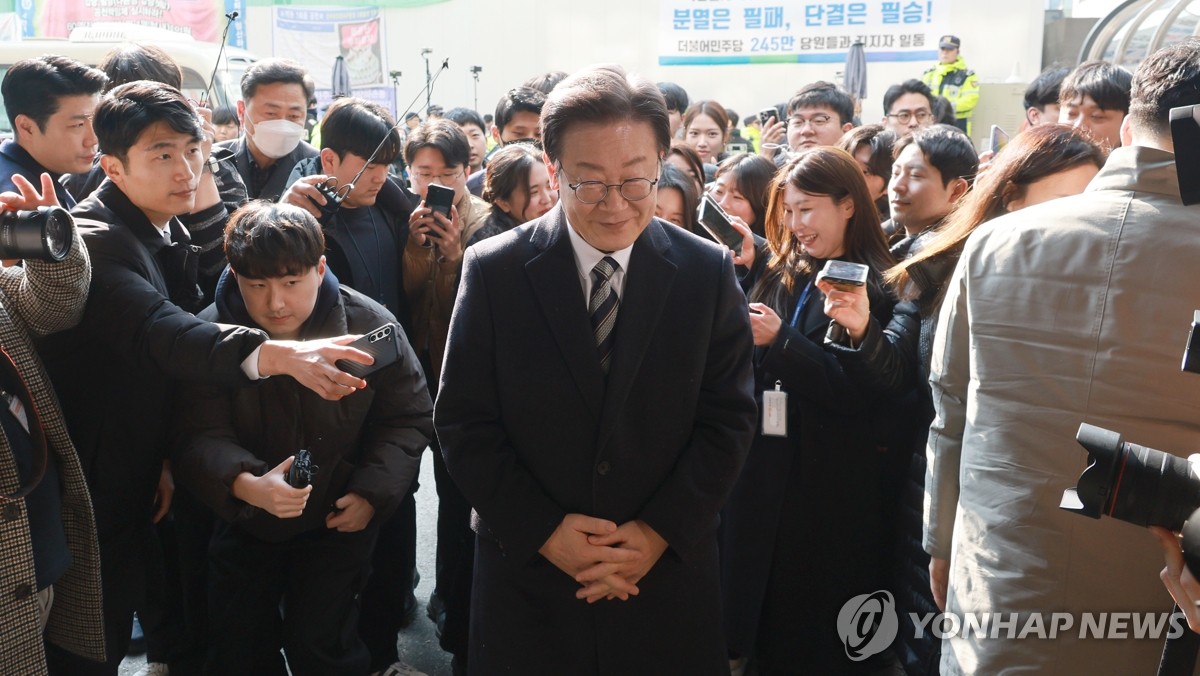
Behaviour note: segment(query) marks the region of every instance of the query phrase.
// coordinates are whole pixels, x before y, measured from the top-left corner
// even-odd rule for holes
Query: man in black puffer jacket
[[[210,673],[282,673],[281,645],[294,674],[366,673],[369,653],[356,633],[358,596],[365,582],[378,529],[403,498],[418,471],[420,457],[432,434],[432,405],[421,368],[403,332],[386,308],[344,285],[326,267],[324,238],[319,224],[303,210],[284,204],[250,203],[231,216],[225,244],[230,266],[217,285],[216,303],[200,314],[203,319],[263,329],[275,339],[304,340],[353,333],[368,334],[390,323],[400,358],[366,375],[367,387],[336,402],[325,401],[288,378],[272,378],[253,388],[195,387],[187,391],[175,459],[178,479],[221,518],[210,546],[209,601],[212,636],[207,667]],[[285,480],[296,452],[307,449],[317,469],[310,485],[298,489]],[[280,601],[288,608],[281,629],[277,620]]]

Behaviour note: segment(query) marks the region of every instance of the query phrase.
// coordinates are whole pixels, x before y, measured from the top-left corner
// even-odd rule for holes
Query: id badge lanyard
[[[763,403],[762,412],[762,432],[763,436],[787,437],[787,392],[782,390],[782,381],[776,380],[773,389],[764,390],[762,398]],[[803,290],[797,302],[790,324],[791,328],[797,328],[806,303],[810,295],[814,285],[811,279]]]

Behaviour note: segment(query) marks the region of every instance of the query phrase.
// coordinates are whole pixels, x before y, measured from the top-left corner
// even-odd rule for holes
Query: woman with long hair
[[[897,290],[901,300],[895,307],[890,321],[880,320],[871,297],[820,285],[826,292],[826,314],[845,328],[845,341],[827,346],[845,365],[848,373],[863,389],[891,396],[906,396],[903,415],[910,421],[913,446],[905,475],[910,485],[898,492],[898,503],[887,506],[898,515],[898,536],[893,585],[902,622],[897,650],[909,674],[937,673],[939,642],[931,637],[921,640],[908,624],[910,611],[918,616],[944,608],[946,561],[929,559],[922,546],[922,517],[926,460],[924,447],[934,412],[928,381],[937,316],[946,283],[970,235],[981,225],[1007,213],[1053,199],[1082,192],[1106,160],[1104,149],[1078,130],[1059,125],[1033,127],[1013,138],[995,157],[990,167],[977,178],[974,188],[957,205],[939,229],[921,236],[914,244],[907,259],[886,272],[885,280]]]
[[[494,226],[502,233],[546,213],[558,202],[558,193],[550,187],[549,175],[544,163],[541,151],[530,143],[511,143],[495,153],[489,161],[486,171],[482,198],[494,206],[485,227]]]
[[[828,260],[859,263],[869,267],[868,292],[881,318],[890,317],[890,302],[879,275],[893,263],[861,171],[850,155],[833,147],[818,147],[798,154],[780,171],[771,189],[764,227],[771,257],[749,293],[757,387],[763,394],[764,422],[724,511],[722,521],[722,548],[727,637],[732,657],[752,659],[759,674],[796,672],[831,674],[869,670],[874,664],[849,662],[837,630],[839,610],[849,597],[881,588],[882,579],[882,535],[879,493],[880,450],[870,423],[876,403],[844,376],[840,362],[822,347],[832,322],[821,310],[825,300],[814,279]]]
[[[657,199],[655,211],[656,216],[688,231],[698,234],[696,222],[699,194],[692,178],[670,163],[664,161],[657,186]]]
[[[729,129],[729,117],[724,107],[716,101],[707,100],[696,102],[690,106],[683,116],[684,139],[698,154],[705,165],[717,165],[724,157],[725,145],[728,139]]]
[[[705,171],[703,163],[693,147],[681,140],[675,140],[667,152],[664,159],[666,164],[670,164],[681,170],[693,180],[698,194],[703,192],[705,184]]]
[[[777,169],[773,162],[755,154],[740,153],[729,157],[718,166],[710,192],[713,197],[726,213],[739,219],[741,223],[757,235],[763,236],[769,189]]]

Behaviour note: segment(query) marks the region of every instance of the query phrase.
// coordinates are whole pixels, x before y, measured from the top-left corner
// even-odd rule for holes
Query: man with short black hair
[[[1030,127],[1045,124],[1058,124],[1060,109],[1059,105],[1060,97],[1060,89],[1063,81],[1071,71],[1067,68],[1057,68],[1051,67],[1043,71],[1027,88],[1024,95],[1023,104],[1025,111],[1025,120]]]
[[[762,132],[762,144],[774,144],[786,133],[787,147],[782,150],[798,151],[820,146],[831,146],[836,144],[843,134],[853,128],[854,106],[852,98],[830,82],[818,81],[801,88],[787,103],[787,123],[772,120]],[[782,166],[789,157],[787,152],[778,153],[779,148],[762,148],[760,153]]]
[[[366,295],[387,308],[410,330],[408,304],[403,292],[402,275],[402,251],[408,237],[408,219],[412,209],[410,198],[389,176],[388,167],[401,153],[401,142],[390,113],[378,104],[354,97],[342,97],[333,102],[325,114],[320,127],[322,148],[317,156],[301,160],[292,171],[287,189],[280,201],[302,208],[322,222],[330,265],[342,283]],[[340,205],[334,205],[316,188],[324,184],[341,199]]]
[[[17,191],[12,177],[18,174],[34,185],[40,185],[40,174],[48,172],[55,181],[55,191],[60,205],[71,209],[77,202],[57,181],[64,174],[87,172],[91,167],[96,151],[97,140],[91,124],[91,118],[107,79],[103,72],[63,56],[44,56],[20,61],[9,67],[0,86],[0,94],[15,137],[0,144],[0,191]]]
[[[1090,520],[1061,508],[1065,488],[1075,487],[1089,457],[1074,439],[1081,422],[1117,431],[1131,441],[1183,457],[1194,449],[1200,430],[1200,405],[1194,376],[1179,371],[1182,334],[1163,328],[1175,321],[1182,327],[1192,318],[1200,276],[1200,219],[1180,199],[1174,152],[1196,152],[1173,143],[1169,122],[1171,108],[1200,104],[1200,39],[1190,37],[1144,58],[1133,77],[1130,111],[1120,126],[1121,142],[1083,193],[1025,208],[983,224],[973,231],[945,288],[931,362],[931,385],[936,416],[928,437],[924,548],[931,556],[931,591],[950,618],[1017,618],[1021,633],[952,632],[943,642],[941,673],[1154,674],[1165,636],[1172,636],[1171,600],[1157,580],[1163,562],[1156,537],[1117,519]],[[1026,632],[1040,620],[1049,626],[1060,618],[1086,625],[1099,619],[1100,631]],[[1140,633],[1112,623],[1128,617],[1149,619],[1162,628]]]
[[[496,107],[491,133],[493,139],[497,144],[496,148],[518,141],[541,141],[540,114],[547,96],[540,91],[527,86],[521,86],[509,91],[501,98]],[[469,175],[467,182],[467,188],[471,195],[478,197],[482,194],[485,172],[481,169]]]
[[[1123,119],[1129,111],[1132,82],[1132,74],[1125,69],[1105,61],[1089,61],[1075,68],[1063,81],[1060,87],[1060,107],[1059,122],[1084,130],[1098,143],[1109,149],[1119,147],[1122,143],[1121,128]]]
[[[177,475],[220,519],[209,548],[209,598],[211,635],[207,673],[271,673],[283,670],[282,646],[293,673],[368,674],[369,653],[355,631],[359,594],[364,590],[379,526],[396,509],[419,471],[420,457],[432,434],[432,405],[422,373],[402,329],[391,335],[400,358],[366,377],[370,387],[333,403],[312,396],[291,378],[272,378],[258,387],[194,386],[185,391],[179,443],[174,454]],[[211,321],[260,329],[279,340],[309,340],[349,333],[369,334],[395,320],[380,304],[341,284],[325,263],[323,230],[309,214],[295,207],[258,201],[240,208],[231,218],[224,237],[229,266],[218,285],[216,302],[199,316]],[[307,450],[317,471],[309,484],[300,488],[284,480],[299,451]],[[280,603],[286,607],[280,632],[275,629]]]
[[[305,126],[309,101],[313,94],[306,82],[306,71],[298,64],[287,59],[272,58],[257,61],[248,67],[241,80],[242,99],[236,103],[244,134],[236,139],[219,145],[232,151],[250,199],[277,200],[287,187],[292,169],[300,160],[315,156],[318,151],[305,141],[308,131]]]
[[[484,121],[476,111],[463,107],[456,107],[446,113],[445,118],[459,125],[468,139],[471,151],[469,163],[469,172],[473,174],[485,168],[487,153],[487,135]]]
[[[920,128],[927,127],[933,124],[934,97],[928,86],[916,79],[910,79],[901,83],[893,85],[886,90],[883,99],[883,107],[885,114],[882,124],[896,133],[898,138],[908,135]]]
[[[687,91],[681,86],[673,82],[658,82],[657,86],[666,103],[669,115],[671,139],[676,137],[682,125],[682,117],[688,108],[689,98]]]
[[[916,132],[897,141],[893,150],[895,160],[888,188],[892,219],[884,226],[894,258],[901,260],[915,252],[911,249],[923,234],[934,230],[969,190],[978,169],[978,156],[969,139],[960,129],[946,125],[936,125]]]
[[[179,382],[203,382],[239,386],[272,375],[289,375],[327,399],[338,399],[366,385],[333,365],[340,358],[369,364],[370,356],[346,346],[354,337],[299,343],[269,341],[263,332],[208,323],[193,316],[203,298],[196,283],[196,258],[187,232],[175,216],[194,210],[197,184],[210,148],[197,112],[179,91],[165,84],[139,81],[109,91],[95,109],[93,124],[107,181],[73,210],[94,266],[84,317],[78,327],[47,338],[40,346],[87,476],[95,506],[101,556],[107,661],[98,666],[52,650],[51,669],[73,674],[115,674],[129,644],[132,616],[144,590],[144,549],[152,522],[162,517],[170,506],[173,484],[166,459],[174,394]]]
[[[943,97],[950,102],[955,120],[955,125],[969,136],[972,132],[971,125],[974,110],[979,100],[979,84],[977,75],[967,67],[960,53],[961,41],[959,37],[952,35],[944,35],[939,40],[939,54],[938,63],[924,72],[921,79],[930,89],[933,95]]]

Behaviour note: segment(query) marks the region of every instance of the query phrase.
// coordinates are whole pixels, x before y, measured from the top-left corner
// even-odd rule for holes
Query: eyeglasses
[[[807,123],[814,128],[822,128],[829,124],[832,120],[831,116],[826,114],[817,114],[807,119],[798,115],[792,116],[787,120],[790,127],[800,127]]]
[[[919,123],[924,123],[932,118],[932,113],[926,110],[920,110],[913,112],[905,110],[895,114],[888,114],[887,117],[897,119],[900,123],[905,124],[909,123],[914,116]]]
[[[639,201],[648,197],[660,179],[632,178],[617,184],[606,184],[600,181],[583,181],[567,185],[575,194],[576,199],[585,204],[597,204],[605,200],[611,188],[617,188],[622,198],[630,202]],[[558,171],[562,171],[561,164]]]
[[[427,182],[439,179],[443,181],[448,182],[455,180],[463,173],[464,169],[460,169],[444,172],[440,174],[436,174],[427,172],[412,172],[413,176]]]

